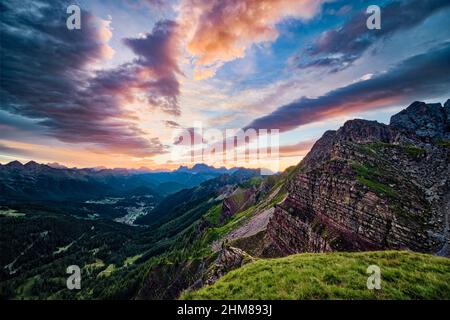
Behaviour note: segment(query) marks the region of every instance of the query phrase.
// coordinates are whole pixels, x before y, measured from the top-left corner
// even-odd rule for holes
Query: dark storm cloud
[[[312,57],[312,60],[299,64],[302,68],[314,66],[333,66],[332,71],[337,71],[348,66],[357,59],[376,41],[390,36],[399,31],[407,29],[419,25],[427,18],[446,7],[450,7],[450,1],[446,0],[432,0],[428,1],[418,0],[393,1],[381,7],[381,30],[369,30],[366,26],[367,15],[364,10],[358,13],[342,26],[325,32],[306,50],[306,53]]]
[[[138,68],[141,68],[144,74],[148,74],[154,78],[150,80],[146,79],[141,79],[139,84],[141,89],[145,89],[150,103],[161,108],[161,109],[170,114],[176,115],[180,114],[177,98],[179,94],[179,84],[176,78],[176,73],[182,74],[177,63],[178,52],[180,45],[179,38],[177,32],[177,24],[169,19],[157,22],[151,33],[147,33],[143,38],[130,38],[124,39],[124,43],[139,57],[134,62]]]
[[[2,3],[1,40],[2,80],[0,89],[1,99],[1,108],[11,114],[15,114],[38,120],[40,125],[46,128],[46,134],[65,142],[74,143],[92,143],[116,152],[137,155],[150,155],[162,153],[166,150],[157,139],[145,139],[144,134],[131,120],[136,119],[122,108],[123,103],[133,99],[129,88],[146,91],[150,98],[160,103],[158,94],[172,93],[173,84],[167,83],[166,74],[161,78],[156,72],[143,80],[135,73],[142,70],[140,63],[132,63],[110,70],[93,73],[88,69],[94,64],[100,62],[111,55],[112,50],[107,43],[111,35],[107,23],[82,10],[81,30],[68,30],[66,25],[68,1],[10,1]],[[172,110],[173,106],[167,108]]]
[[[180,109],[178,103],[179,87],[179,83],[176,77],[176,73],[181,73],[176,60],[179,46],[179,41],[176,32],[176,24],[171,21],[165,20],[157,23],[152,31],[141,38],[127,38],[122,41],[135,53],[137,57],[134,61],[124,64],[113,69],[97,71],[95,78],[92,79],[89,84],[91,91],[119,97],[125,101],[130,102],[135,101],[134,93],[137,92],[144,95],[148,104],[172,115],[180,115]]]
[[[254,120],[247,128],[263,129],[278,129],[282,132],[291,130],[299,126],[318,121],[338,115],[390,105],[394,103],[408,103],[417,99],[423,99],[450,94],[450,43],[448,42],[433,51],[410,58],[385,72],[374,76],[368,80],[362,81],[337,89],[317,98],[312,99],[303,97],[292,103],[282,106],[270,114]]]
[[[132,49],[135,54],[139,56],[138,60],[139,64],[150,67],[161,74],[169,74],[175,71],[179,71],[176,59],[172,53],[174,51],[178,50],[176,42],[172,41],[172,38],[177,26],[175,22],[168,20],[164,20],[156,23],[156,24],[151,33],[147,33],[144,37],[138,38],[127,38],[123,40],[126,45]]]
[[[165,20],[157,23],[152,31],[141,38],[127,38],[122,41],[134,52],[137,57],[134,61],[124,64],[113,69],[97,71],[96,76],[89,82],[89,87],[92,92],[101,93],[119,98],[127,102],[135,102],[136,100],[134,93],[138,92],[145,97],[146,103],[153,107],[158,108],[167,113],[176,116],[180,115],[180,109],[178,103],[179,87],[179,83],[176,77],[176,73],[181,74],[176,60],[179,46],[179,42],[176,32],[176,25],[174,22]]]
[[[0,142],[0,154],[4,155],[7,154],[25,156],[33,156],[34,154],[33,152],[25,149],[13,147],[10,147]]]

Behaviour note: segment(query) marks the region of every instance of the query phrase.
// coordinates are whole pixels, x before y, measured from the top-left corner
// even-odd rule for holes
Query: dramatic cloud
[[[407,0],[403,1],[396,1],[389,3],[382,7],[381,12],[382,27],[378,30],[369,30],[366,26],[367,15],[364,10],[358,13],[342,26],[325,32],[306,50],[307,55],[314,57],[308,61],[304,61],[299,64],[302,68],[314,66],[331,67],[331,71],[337,71],[347,67],[354,61],[360,57],[364,51],[368,49],[376,40],[385,38],[390,36],[397,32],[419,25],[426,19],[438,11],[445,7],[450,7],[450,2],[447,0],[434,0],[430,1],[416,0]]]
[[[225,1],[219,0],[183,0],[181,5],[180,24],[187,34],[187,49],[196,59],[197,68],[196,73],[196,78],[204,78],[212,76],[217,68],[225,62],[244,56],[245,50],[253,44],[269,41],[273,41],[279,36],[275,25],[286,17],[290,17],[302,19],[309,19],[317,13],[324,0],[229,0]]]
[[[125,44],[132,49],[138,58],[134,63],[137,68],[134,73],[138,78],[133,80],[134,86],[145,91],[150,104],[159,107],[164,111],[171,114],[176,115],[180,114],[177,98],[179,94],[179,84],[176,78],[176,73],[181,73],[177,63],[178,53],[180,46],[180,42],[176,22],[165,20],[157,23],[152,32],[147,34],[141,38],[124,39]]]
[[[171,120],[168,120],[164,121],[164,122],[166,126],[166,127],[171,128],[181,128],[180,124],[179,124],[176,122]]]
[[[284,157],[299,156],[304,156],[307,154],[314,144],[316,140],[304,140],[306,141],[301,141],[295,144],[282,146],[279,147],[279,152],[280,156]]]
[[[152,7],[161,8],[165,6],[165,4],[164,0],[123,0],[125,3],[131,7],[139,9],[143,7],[144,5],[148,5]]]
[[[409,103],[416,99],[432,98],[450,94],[450,43],[445,43],[442,47],[430,52],[412,57],[383,73],[369,77],[365,80],[337,89],[317,98],[312,99],[303,97],[294,102],[279,108],[270,114],[253,121],[247,128],[253,128],[278,129],[283,132],[291,130],[299,126],[348,113],[391,105],[395,103]]]
[[[179,39],[176,24],[172,21],[165,20],[157,23],[151,33],[146,34],[139,38],[127,38],[122,41],[134,52],[137,57],[134,61],[121,65],[113,69],[97,71],[95,77],[90,80],[90,90],[98,94],[110,95],[123,104],[138,102],[163,111],[172,115],[180,116],[180,109],[178,104],[179,84],[175,74],[181,74],[176,60],[179,48]]]
[[[177,83],[174,84],[173,73],[158,65],[161,54],[154,58],[141,49],[141,42],[130,40],[129,44],[139,57],[136,62],[111,70],[94,72],[93,68],[105,59],[111,57],[114,51],[107,44],[112,35],[108,21],[100,20],[85,10],[81,13],[81,30],[68,30],[66,26],[66,8],[70,3],[66,1],[51,2],[45,1],[9,1],[1,3],[2,17],[1,39],[2,53],[2,72],[1,92],[2,109],[11,114],[16,114],[38,120],[38,124],[46,128],[46,133],[64,142],[73,143],[90,143],[113,152],[147,156],[165,152],[165,148],[156,138],[150,139],[145,138],[145,132],[139,129],[132,114],[123,109],[123,104],[133,99],[134,90],[144,90],[147,98],[155,104],[172,113],[177,113],[176,99],[172,95],[177,92]],[[142,41],[152,41],[151,35],[147,35]],[[156,29],[158,37],[162,31]]]
[[[140,10],[144,8],[147,8],[159,10],[163,10],[168,8],[172,6],[176,0],[119,0],[129,7],[133,9]],[[114,2],[118,2],[118,0],[113,0]]]
[[[33,155],[33,153],[28,151],[29,150],[22,149],[20,148],[10,147],[1,143],[0,144],[0,154],[8,154],[24,156],[28,156]]]

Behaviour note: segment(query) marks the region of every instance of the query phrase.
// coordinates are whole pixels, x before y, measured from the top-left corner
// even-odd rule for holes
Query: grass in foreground
[[[275,259],[262,259],[244,266],[229,273],[212,285],[193,292],[185,292],[180,298],[185,299],[450,299],[450,259],[403,251],[383,251],[381,252],[345,253],[301,254]],[[373,264],[381,267],[381,290],[367,290],[367,280],[370,275],[366,273],[368,266]]]

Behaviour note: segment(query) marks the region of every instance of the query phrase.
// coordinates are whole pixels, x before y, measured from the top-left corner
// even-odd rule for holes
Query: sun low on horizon
[[[391,0],[378,1],[306,0],[172,0],[26,1],[13,0],[0,3],[1,19],[0,164],[18,160],[22,162],[57,163],[70,167],[87,167],[172,169],[201,162],[216,166],[271,167],[272,158],[260,152],[258,162],[253,165],[238,161],[231,162],[191,157],[182,160],[173,154],[180,146],[176,133],[187,132],[200,141],[195,148],[202,150],[226,140],[225,132],[251,129],[257,132],[277,132],[277,169],[282,170],[298,163],[325,131],[338,129],[347,120],[359,118],[388,123],[391,116],[415,101],[443,103],[450,97],[450,35],[448,24],[450,1]],[[380,27],[369,29],[367,22],[373,4],[380,8]],[[71,6],[79,7],[78,26],[70,29]],[[201,134],[210,131],[214,137]]]

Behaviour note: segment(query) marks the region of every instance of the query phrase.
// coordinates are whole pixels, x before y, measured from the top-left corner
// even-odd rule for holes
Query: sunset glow
[[[385,13],[383,23],[390,30],[368,30],[365,25],[367,1],[285,0],[236,0],[223,2],[218,0],[141,1],[78,1],[82,11],[81,30],[68,30],[65,24],[66,14],[64,1],[54,5],[34,5],[27,11],[14,11],[14,0],[6,6],[2,46],[4,50],[0,118],[0,163],[6,163],[12,160],[50,162],[79,167],[112,167],[171,169],[177,167],[171,160],[174,130],[192,128],[198,121],[206,129],[226,130],[232,128],[280,129],[280,169],[297,164],[324,130],[337,128],[342,119],[361,117],[386,122],[394,112],[411,100],[444,101],[450,87],[444,63],[449,46],[448,20],[449,6],[447,1],[432,1],[431,5],[416,0],[417,5],[382,1]],[[432,84],[413,80],[423,69]],[[31,27],[20,17],[27,17],[42,27]]]

